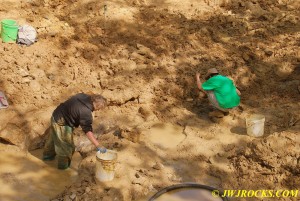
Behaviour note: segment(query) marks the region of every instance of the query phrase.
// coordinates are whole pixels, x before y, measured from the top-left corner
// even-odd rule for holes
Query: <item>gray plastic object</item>
[[[19,27],[17,42],[19,44],[27,45],[27,46],[31,45],[36,42],[37,33],[35,29],[32,26],[28,25],[24,25]]]
[[[196,183],[180,183],[182,184],[178,184],[170,186],[169,186],[159,191],[152,196],[148,201],[154,201],[162,195],[168,192],[175,190],[187,188],[203,189],[206,190],[213,192],[214,191],[218,191],[222,196],[223,192],[222,191],[217,189],[213,187],[208,186]],[[224,201],[229,201],[228,197],[218,197]],[[199,198],[199,201],[201,201],[201,198]]]

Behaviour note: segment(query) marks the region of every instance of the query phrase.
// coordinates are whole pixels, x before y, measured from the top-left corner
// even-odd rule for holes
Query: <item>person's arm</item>
[[[228,78],[233,82],[233,86],[234,85],[236,89],[236,93],[240,96],[241,96],[241,92],[240,91],[237,87],[234,80],[232,79],[234,78]]]
[[[100,146],[99,143],[95,137],[93,133],[93,130],[92,125],[93,121],[92,112],[90,111],[85,108],[80,111],[80,125],[83,131],[86,135],[89,140],[98,148],[96,149],[102,153],[105,153],[106,151],[106,149],[105,148]]]
[[[87,138],[96,146],[97,150],[101,152],[101,153],[105,153],[106,152],[106,148],[100,146],[99,142],[97,140],[94,135],[92,131],[88,131],[86,134]]]
[[[97,147],[99,146],[99,143],[95,137],[92,131],[90,131],[86,133],[86,135],[91,142]]]
[[[200,73],[197,72],[196,75],[197,86],[199,90],[206,94],[206,92],[207,91],[203,90],[202,85],[202,83],[200,79]]]

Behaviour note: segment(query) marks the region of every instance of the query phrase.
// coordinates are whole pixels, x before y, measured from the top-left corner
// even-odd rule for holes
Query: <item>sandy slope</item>
[[[169,0],[85,1],[81,0],[25,1],[19,2],[11,0],[2,2],[0,10],[0,18],[14,18],[21,24],[30,24],[37,28],[39,35],[38,42],[32,46],[26,47],[2,43],[0,47],[0,89],[6,93],[11,105],[9,109],[0,111],[0,137],[26,150],[41,147],[44,141],[44,133],[53,108],[67,97],[81,91],[101,93],[108,98],[111,104],[105,111],[96,113],[95,128],[101,142],[106,146],[119,152],[119,156],[114,183],[96,184],[94,177],[95,158],[93,152],[87,154],[80,167],[81,178],[73,185],[68,188],[57,198],[67,200],[73,198],[79,200],[137,200],[168,185],[180,182],[193,181],[226,189],[258,189],[273,188],[294,189],[300,186],[299,170],[300,160],[299,135],[299,106],[300,66],[299,43],[300,39],[299,8],[297,1],[274,0],[262,1],[187,1]],[[207,100],[199,96],[196,88],[194,75],[196,71],[204,72],[211,67],[217,67],[224,74],[232,78],[242,92],[242,104],[218,125],[210,122],[207,115],[209,110]],[[265,138],[255,139],[245,135],[245,117],[253,113],[260,113],[266,116]],[[170,146],[171,141],[160,145],[150,137],[153,126],[161,127],[168,136],[180,132],[185,138],[176,146]],[[78,137],[77,141],[85,136]]]

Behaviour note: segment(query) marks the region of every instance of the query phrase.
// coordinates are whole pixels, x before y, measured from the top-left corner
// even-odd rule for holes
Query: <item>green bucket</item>
[[[5,19],[1,21],[1,37],[3,42],[16,42],[18,33],[18,25],[16,21],[9,19]]]

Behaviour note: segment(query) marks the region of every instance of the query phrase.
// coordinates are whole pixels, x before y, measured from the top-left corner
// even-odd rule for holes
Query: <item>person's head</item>
[[[90,96],[92,97],[91,98],[94,108],[95,111],[102,109],[107,106],[107,101],[102,95],[94,94]]]
[[[217,69],[215,68],[210,68],[210,70],[209,68],[205,77],[206,81],[207,80],[212,77],[216,75],[219,75],[219,73]]]

